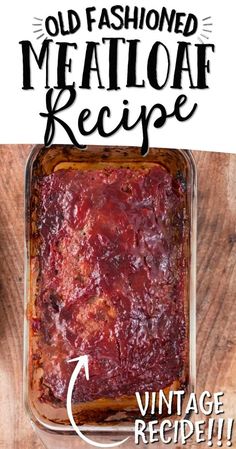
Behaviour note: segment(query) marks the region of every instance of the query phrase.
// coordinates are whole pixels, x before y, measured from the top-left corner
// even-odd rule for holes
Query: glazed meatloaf
[[[37,205],[34,219],[38,248],[34,257],[38,267],[36,295],[30,318],[31,326],[31,336],[34,340],[31,350],[32,377],[40,369],[40,401],[58,406],[65,406],[69,381],[76,363],[67,363],[69,359],[88,354],[90,381],[86,380],[83,369],[76,382],[73,393],[73,404],[107,399],[111,405],[114,399],[131,397],[135,392],[156,391],[171,386],[175,381],[184,389],[187,346],[187,325],[185,305],[187,260],[186,245],[188,231],[185,202],[185,188],[183,180],[170,174],[164,166],[154,165],[148,168],[110,167],[102,169],[62,169],[36,180],[35,187]]]

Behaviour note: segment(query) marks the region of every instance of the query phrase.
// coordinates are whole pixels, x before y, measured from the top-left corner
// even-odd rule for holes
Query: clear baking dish
[[[27,410],[34,426],[41,434],[46,432],[48,440],[52,441],[59,436],[68,443],[72,440],[72,447],[77,447],[80,440],[75,434],[68,418],[65,402],[55,397],[51,400],[52,394],[43,376],[44,366],[42,360],[59,355],[50,352],[50,342],[47,351],[45,346],[40,343],[40,329],[39,318],[42,319],[39,303],[39,291],[43,292],[43,287],[40,283],[42,272],[40,257],[42,258],[40,234],[44,224],[38,225],[37,220],[40,208],[40,186],[44,187],[44,195],[54,202],[51,191],[47,193],[47,189],[57,176],[68,179],[77,177],[76,172],[83,172],[82,180],[87,177],[87,184],[98,178],[98,190],[100,185],[99,179],[105,174],[110,184],[115,175],[118,183],[124,174],[135,180],[144,173],[160,170],[160,177],[165,169],[167,178],[172,180],[181,192],[183,214],[176,213],[173,225],[183,233],[183,249],[185,256],[183,300],[186,329],[185,342],[185,353],[181,380],[177,378],[169,385],[165,386],[164,391],[185,389],[185,402],[190,392],[194,391],[195,381],[195,317],[196,225],[196,173],[195,164],[191,152],[184,150],[150,148],[148,155],[143,158],[138,147],[115,147],[89,146],[83,151],[69,145],[55,145],[49,148],[39,145],[33,147],[26,166],[25,185],[25,235],[26,239],[25,264],[25,348],[24,355],[25,377],[25,399]],[[134,393],[96,398],[96,391],[94,400],[73,401],[73,415],[79,427],[85,435],[93,436],[95,440],[105,442],[121,440],[123,435],[132,435],[135,419],[140,416]],[[122,184],[123,194],[129,195],[129,191],[133,186],[130,180],[131,188],[129,183]],[[58,309],[55,298],[50,296],[54,308]],[[43,334],[47,331],[44,314]],[[43,185],[44,179],[50,179],[49,185]],[[90,307],[94,307],[94,297],[92,297]],[[88,322],[90,315],[84,315]],[[50,209],[52,217],[55,209]],[[177,419],[173,411],[172,419]],[[95,306],[99,307],[96,297]],[[42,304],[46,301],[43,295]]]

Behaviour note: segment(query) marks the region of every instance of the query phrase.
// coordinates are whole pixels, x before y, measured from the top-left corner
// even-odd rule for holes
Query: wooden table
[[[236,413],[236,270],[236,155],[231,155],[201,152],[194,152],[198,170],[198,244],[197,307],[197,375],[198,392],[206,390],[213,391],[224,391],[225,417],[234,417]],[[0,261],[0,352],[0,449],[39,449],[43,447],[33,432],[23,407],[22,386],[23,307],[24,221],[23,203],[24,199],[24,169],[27,156],[30,150],[30,145],[2,146],[0,148]],[[207,447],[207,445],[192,445],[187,446],[192,448]]]

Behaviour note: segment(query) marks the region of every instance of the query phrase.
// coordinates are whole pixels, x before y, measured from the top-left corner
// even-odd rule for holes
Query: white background
[[[0,45],[1,68],[0,75],[0,143],[43,143],[46,120],[39,116],[39,112],[46,112],[45,99],[46,94],[45,83],[45,72],[37,69],[36,65],[32,65],[32,78],[35,89],[27,91],[22,90],[22,56],[19,41],[30,40],[34,46],[35,50],[39,52],[42,40],[36,40],[34,16],[45,19],[48,15],[57,15],[58,10],[65,12],[69,9],[75,9],[80,14],[83,26],[77,33],[66,38],[57,37],[55,41],[77,42],[78,47],[76,51],[72,49],[69,55],[72,59],[72,73],[68,74],[68,81],[75,81],[77,89],[77,102],[60,117],[70,125],[79,142],[87,144],[110,144],[141,145],[142,135],[140,126],[133,131],[120,131],[108,139],[104,139],[96,133],[88,137],[80,137],[76,124],[80,111],[86,107],[92,109],[91,126],[96,120],[98,112],[103,105],[109,105],[112,110],[111,124],[115,125],[121,117],[123,100],[128,99],[131,112],[131,121],[136,119],[139,114],[141,104],[146,104],[148,109],[156,103],[162,103],[168,112],[172,112],[175,100],[179,94],[186,94],[188,98],[187,112],[194,102],[198,102],[198,108],[191,120],[181,123],[172,117],[161,129],[154,129],[152,120],[149,127],[150,146],[175,147],[214,151],[236,152],[235,128],[236,72],[236,51],[235,0],[224,2],[212,0],[199,1],[179,0],[171,0],[167,2],[134,0],[114,2],[110,0],[85,1],[67,0],[33,2],[29,0],[15,1],[9,0],[1,6]],[[102,37],[123,37],[127,39],[138,38],[142,41],[138,55],[138,80],[146,79],[147,55],[155,41],[160,40],[171,50],[171,71],[172,75],[176,56],[177,40],[188,40],[193,43],[197,43],[201,30],[202,19],[209,16],[213,17],[209,22],[213,23],[210,39],[204,43],[215,43],[215,54],[208,53],[211,64],[211,73],[206,77],[210,88],[202,91],[189,89],[188,75],[184,77],[184,88],[181,92],[170,87],[173,78],[170,73],[170,83],[161,91],[154,90],[147,82],[145,89],[125,88],[128,45],[121,45],[119,53],[119,78],[122,89],[115,92],[98,89],[95,76],[90,91],[78,88],[81,82],[85,45],[85,40],[101,41]],[[170,10],[174,7],[178,12],[195,13],[199,20],[199,33],[187,39],[180,34],[156,31],[124,30],[118,32],[105,29],[101,31],[95,28],[93,33],[87,33],[83,12],[86,7],[96,5],[98,12],[101,7],[111,8],[112,4],[145,6],[148,10],[154,8],[158,10],[165,6]],[[102,45],[99,49],[99,59],[103,83],[107,86],[108,66],[108,46]],[[53,88],[56,82],[56,45],[50,57],[50,83]],[[65,131],[58,125],[53,143],[70,143]],[[195,60],[193,51],[191,58],[194,68]]]

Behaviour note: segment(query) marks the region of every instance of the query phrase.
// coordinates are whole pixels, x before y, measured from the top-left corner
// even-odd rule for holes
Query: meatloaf
[[[90,380],[87,381],[82,370],[76,382],[73,393],[73,403],[86,403],[104,398],[112,399],[132,396],[135,392],[158,391],[171,385],[177,380],[183,387],[187,348],[187,325],[185,305],[187,261],[186,244],[188,232],[185,198],[185,186],[181,177],[171,175],[165,167],[155,164],[148,168],[110,167],[102,169],[61,169],[39,179],[35,184],[37,195],[37,208],[35,218],[35,226],[38,242],[38,248],[35,256],[38,266],[36,297],[30,318],[32,337],[35,341],[30,354],[33,371],[40,368],[40,401],[58,406],[65,405],[68,386],[75,364],[67,361],[80,355],[88,355]]]

